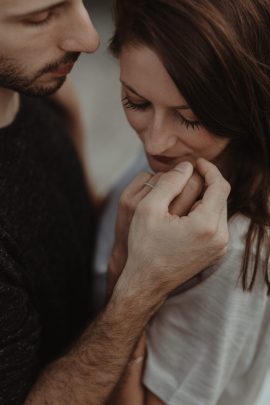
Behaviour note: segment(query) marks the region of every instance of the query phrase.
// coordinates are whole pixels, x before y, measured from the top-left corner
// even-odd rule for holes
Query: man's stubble
[[[60,60],[56,62],[48,64],[30,77],[26,75],[24,67],[19,67],[15,60],[12,60],[0,55],[0,87],[4,87],[22,94],[33,97],[48,96],[54,93],[62,86],[66,79],[66,76],[53,78],[46,84],[39,84],[39,80],[42,80],[43,76],[56,70],[62,65],[69,63],[75,63],[80,54],[78,53],[68,53]]]

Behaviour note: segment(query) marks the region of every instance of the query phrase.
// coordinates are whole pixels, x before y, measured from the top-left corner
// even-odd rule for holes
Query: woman
[[[116,31],[109,48],[120,61],[123,105],[128,120],[142,141],[149,164],[156,173],[166,171],[182,161],[189,161],[195,166],[198,158],[202,157],[215,163],[231,185],[232,189],[228,205],[228,215],[230,227],[230,246],[225,258],[209,271],[202,281],[188,286],[171,297],[153,320],[147,331],[147,358],[142,379],[145,388],[138,382],[144,346],[140,344],[129,367],[129,376],[114,400],[118,405],[123,404],[218,405],[254,405],[270,363],[270,304],[267,296],[270,291],[268,268],[270,246],[269,242],[270,140],[270,2],[266,0],[140,0],[134,1],[118,0],[116,4]],[[155,176],[147,181],[149,188],[155,184]]]

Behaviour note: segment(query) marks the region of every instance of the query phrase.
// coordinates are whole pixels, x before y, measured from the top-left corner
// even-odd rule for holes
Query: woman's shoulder
[[[229,250],[232,249],[238,249],[243,250],[245,249],[245,245],[246,237],[249,227],[251,220],[247,217],[240,213],[238,213],[231,217],[228,223],[229,235]]]

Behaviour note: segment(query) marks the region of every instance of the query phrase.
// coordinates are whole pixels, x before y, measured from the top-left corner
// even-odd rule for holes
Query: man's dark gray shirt
[[[41,370],[46,364],[64,353],[86,324],[91,315],[91,263],[93,250],[95,223],[95,214],[89,200],[81,168],[72,142],[64,128],[60,118],[47,100],[22,97],[20,110],[13,124],[8,127],[0,129],[0,404],[21,404]]]

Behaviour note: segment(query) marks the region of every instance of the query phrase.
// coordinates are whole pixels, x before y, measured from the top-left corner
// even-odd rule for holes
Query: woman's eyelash
[[[147,102],[145,103],[138,104],[132,103],[127,97],[123,97],[125,98],[122,98],[122,103],[125,108],[135,110],[146,110],[150,105],[151,104]]]
[[[147,103],[137,104],[133,103],[127,98],[129,97],[125,97],[123,98],[122,99],[122,103],[125,108],[130,109],[136,111],[145,111],[150,105],[150,103],[146,102]],[[201,124],[199,120],[191,121],[190,121],[186,119],[178,112],[176,112],[175,115],[176,119],[180,121],[182,125],[185,125],[187,129],[190,128],[194,130],[199,128]]]
[[[194,130],[199,128],[201,124],[202,123],[198,120],[196,120],[192,121],[188,120],[182,116],[179,112],[176,112],[175,115],[176,119],[180,121],[181,123],[181,124],[185,125],[187,129],[192,128]]]

